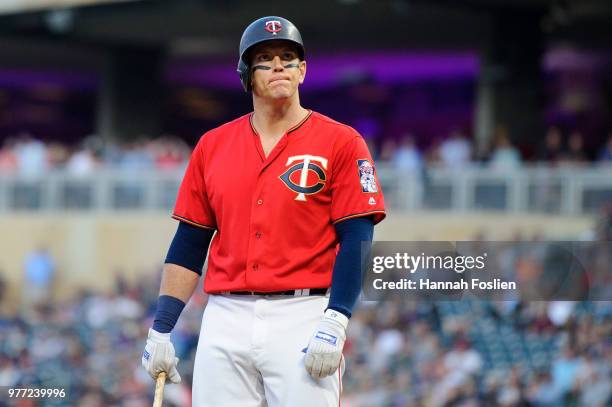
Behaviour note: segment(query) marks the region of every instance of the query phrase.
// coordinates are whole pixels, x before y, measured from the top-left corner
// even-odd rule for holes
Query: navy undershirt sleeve
[[[180,221],[178,228],[168,251],[165,262],[182,266],[200,275],[202,274],[202,270],[210,242],[215,231],[198,227]],[[172,296],[165,295],[161,295],[158,299],[156,311],[153,325],[153,329],[161,333],[169,333],[174,327],[186,303]]]
[[[366,258],[366,253],[362,253],[362,242],[367,242],[364,249],[370,250],[373,234],[374,225],[370,217],[360,217],[343,221],[336,224],[335,227],[340,245],[333,270],[331,290],[330,298],[328,308],[338,311],[350,318],[352,314],[352,310],[356,302],[361,290],[362,280],[362,270],[363,262]]]
[[[179,222],[178,228],[168,251],[165,262],[182,266],[191,270],[200,275],[202,274],[202,269],[211,240],[215,230],[198,227],[184,222]]]

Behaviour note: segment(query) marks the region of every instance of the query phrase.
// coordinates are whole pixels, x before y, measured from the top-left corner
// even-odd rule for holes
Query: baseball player
[[[194,406],[309,406],[339,406],[344,362],[342,354],[348,322],[361,288],[362,247],[371,244],[374,225],[385,217],[384,201],[370,154],[362,137],[352,128],[301,106],[298,88],[306,78],[306,64],[301,34],[291,22],[281,17],[265,17],[252,22],[243,33],[239,50],[238,72],[244,89],[252,94],[253,112],[205,133],[197,143],[180,187],[173,216],[180,223],[166,258],[155,318],[143,353],[142,364],[154,379],[163,370],[173,384],[180,382],[174,348],[170,339],[171,331],[197,284],[208,251],[208,265],[203,288],[210,296],[204,313],[194,365],[192,398]]]

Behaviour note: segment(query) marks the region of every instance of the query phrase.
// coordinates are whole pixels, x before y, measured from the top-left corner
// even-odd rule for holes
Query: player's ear
[[[300,78],[299,83],[302,84],[303,84],[306,74],[306,61],[300,61],[299,66],[300,74]]]

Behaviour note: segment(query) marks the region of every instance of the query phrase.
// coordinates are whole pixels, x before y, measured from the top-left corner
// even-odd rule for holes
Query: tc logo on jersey
[[[282,25],[280,21],[276,20],[270,20],[272,21],[267,21],[265,24],[265,28],[266,30],[274,35],[281,31]]]
[[[358,159],[357,162],[360,181],[363,193],[377,193],[378,191],[376,180],[374,174],[374,167],[370,161],[366,159]]]
[[[279,177],[284,182],[287,187],[298,194],[295,199],[299,201],[306,201],[305,195],[309,195],[316,194],[324,188],[326,180],[327,159],[322,157],[310,155],[301,155],[289,157],[286,164],[287,167],[298,160],[303,162],[293,165]],[[314,173],[317,178],[314,181],[312,175],[309,183],[309,173]],[[299,174],[299,179],[296,179],[298,176],[293,174]]]

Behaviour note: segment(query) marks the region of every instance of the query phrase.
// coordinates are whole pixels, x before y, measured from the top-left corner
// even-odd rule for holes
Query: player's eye
[[[288,61],[292,60],[296,58],[296,54],[292,52],[284,52],[282,56],[284,60]]]
[[[256,59],[259,61],[270,61],[272,59],[270,54],[259,54]]]

